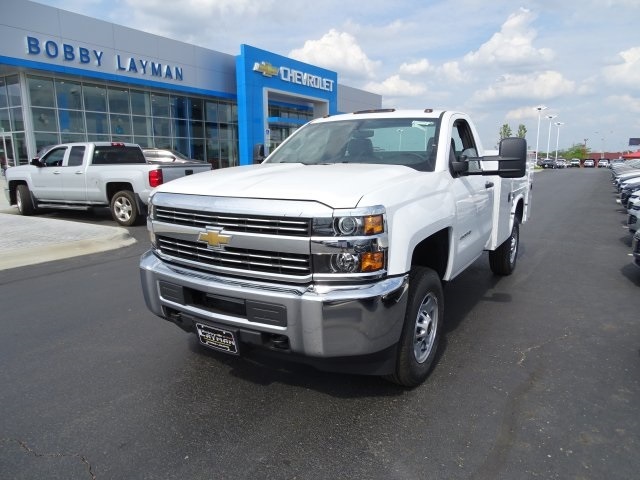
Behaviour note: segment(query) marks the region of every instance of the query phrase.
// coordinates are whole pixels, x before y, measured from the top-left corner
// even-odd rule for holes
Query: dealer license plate
[[[213,349],[233,354],[238,354],[238,346],[234,332],[197,323],[196,325],[197,333],[200,343]]]

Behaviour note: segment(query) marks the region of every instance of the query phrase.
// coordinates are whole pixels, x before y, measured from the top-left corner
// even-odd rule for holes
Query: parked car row
[[[612,181],[618,193],[620,204],[626,209],[627,215],[627,225],[630,232],[634,234],[632,241],[632,251],[634,264],[640,267],[640,231],[638,228],[640,216],[640,160],[631,160],[624,162],[615,162],[610,165],[612,176]]]
[[[554,159],[553,158],[538,159],[537,166],[544,168],[558,169],[567,168],[580,168],[581,166],[585,168],[595,168],[596,166],[599,168],[610,168],[611,163],[607,158],[598,159],[597,164],[595,159],[590,158],[586,159],[581,163],[581,160],[577,158],[572,158],[569,162],[563,158]]]

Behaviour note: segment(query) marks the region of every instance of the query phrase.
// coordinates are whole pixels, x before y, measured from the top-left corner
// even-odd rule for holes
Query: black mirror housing
[[[522,177],[526,174],[527,158],[527,147],[525,139],[516,137],[509,137],[501,140],[499,147],[499,156],[497,159],[499,163],[498,174],[501,178],[518,178]]]

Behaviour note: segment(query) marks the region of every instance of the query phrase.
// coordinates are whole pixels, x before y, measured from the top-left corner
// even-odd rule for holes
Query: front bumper
[[[270,282],[238,279],[200,272],[166,264],[148,250],[140,259],[140,269],[143,293],[148,308],[155,314],[173,322],[185,330],[193,332],[195,321],[237,331],[240,341],[299,356],[321,359],[339,359],[371,356],[381,352],[393,350],[400,338],[407,301],[408,274],[361,285],[331,286],[311,285],[307,286],[275,284]]]

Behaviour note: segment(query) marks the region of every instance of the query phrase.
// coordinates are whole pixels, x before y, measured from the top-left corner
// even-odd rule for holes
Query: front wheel
[[[403,328],[400,340],[395,370],[387,379],[402,386],[414,387],[422,383],[428,377],[434,362],[442,330],[444,309],[444,296],[440,279],[436,272],[426,267],[413,267],[410,274],[408,299]]]
[[[139,214],[137,206],[133,192],[127,190],[116,192],[116,194],[112,197],[110,204],[110,208],[113,219],[122,226],[130,226],[135,224],[138,220]]]
[[[17,186],[16,193],[16,203],[19,213],[25,216],[33,215],[36,210],[31,194],[27,185],[22,184]]]
[[[519,222],[515,219],[510,236],[494,251],[490,251],[489,254],[490,268],[494,274],[505,276],[510,275],[514,271],[516,264],[517,256],[519,248]]]

